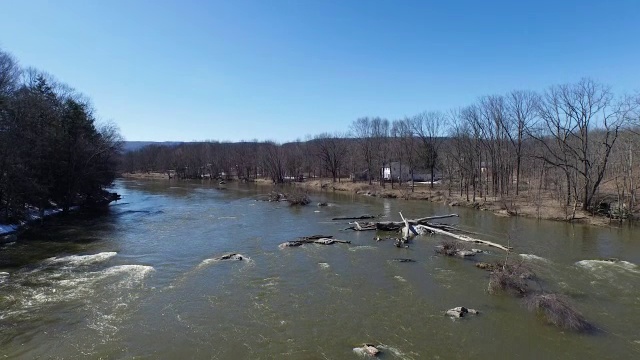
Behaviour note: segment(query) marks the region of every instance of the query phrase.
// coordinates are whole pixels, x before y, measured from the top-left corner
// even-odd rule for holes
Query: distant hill
[[[126,152],[134,151],[149,145],[153,145],[174,146],[179,145],[183,143],[184,142],[172,142],[168,141],[164,142],[142,141],[125,141],[123,144],[123,150],[126,154]]]

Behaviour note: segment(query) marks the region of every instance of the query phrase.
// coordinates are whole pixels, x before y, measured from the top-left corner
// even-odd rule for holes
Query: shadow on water
[[[118,230],[119,224],[134,221],[139,221],[141,217],[151,217],[163,214],[163,210],[153,209],[139,210],[121,209],[129,203],[115,203],[110,206],[101,210],[82,210],[65,214],[59,214],[55,216],[33,224],[19,234],[17,240],[11,243],[0,245],[0,268],[17,268],[39,262],[50,257],[94,251],[99,251],[105,246],[109,247],[108,234]]]

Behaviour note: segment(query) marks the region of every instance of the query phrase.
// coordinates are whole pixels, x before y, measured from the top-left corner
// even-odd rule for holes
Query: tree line
[[[97,122],[94,111],[87,98],[70,87],[56,80],[50,74],[31,68],[22,68],[13,56],[0,49],[0,222],[16,222],[24,219],[27,214],[37,212],[43,213],[47,208],[60,208],[66,211],[73,206],[104,201],[107,195],[103,190],[115,179],[120,154],[121,140],[118,130],[114,125],[101,125]]]
[[[491,197],[505,202],[519,196],[539,205],[546,196],[567,206],[595,211],[599,207],[616,202],[619,211],[628,211],[637,205],[637,194],[640,182],[640,143],[639,118],[640,96],[615,96],[609,87],[590,79],[583,79],[575,83],[552,86],[541,92],[527,91],[512,91],[507,94],[484,96],[472,104],[446,112],[426,111],[416,115],[393,120],[376,117],[365,117],[354,120],[346,133],[323,133],[305,140],[280,144],[269,141],[248,141],[229,143],[210,141],[172,146],[150,146],[124,155],[123,171],[175,171],[178,176],[187,178],[222,177],[250,180],[259,177],[268,177],[276,183],[307,177],[329,177],[335,182],[348,178],[353,181],[379,182],[382,186],[412,185],[416,172],[425,172],[432,188],[436,179],[450,193],[456,192],[469,201]],[[604,194],[610,198],[602,206]]]

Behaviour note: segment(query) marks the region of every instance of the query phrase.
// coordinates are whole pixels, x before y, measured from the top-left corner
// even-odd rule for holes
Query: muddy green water
[[[353,347],[362,342],[384,344],[382,359],[509,359],[623,359],[640,358],[640,231],[628,228],[613,229],[513,218],[503,218],[484,212],[427,203],[323,193],[312,194],[313,202],[328,201],[331,206],[292,208],[283,204],[255,201],[262,189],[232,183],[223,191],[206,183],[119,181],[115,189],[124,196],[107,214],[49,221],[44,227],[25,234],[15,243],[0,245],[0,358],[107,359],[133,358],[160,359],[358,359]],[[398,249],[389,241],[375,242],[373,232],[341,231],[347,223],[329,220],[333,217],[376,213],[396,221],[399,211],[410,218],[434,214],[460,213],[460,218],[446,221],[480,233],[479,237],[505,244],[509,235],[517,257],[522,259],[536,272],[544,289],[567,295],[579,310],[601,330],[596,334],[584,335],[561,331],[525,310],[518,298],[487,294],[488,273],[474,267],[474,261],[489,261],[504,256],[494,249],[471,260],[435,256],[433,249],[443,238],[437,235],[416,238],[409,249]],[[279,249],[279,243],[312,234],[334,235],[353,244],[317,245]],[[481,310],[479,317],[451,320],[442,312],[458,305]],[[212,261],[215,257],[228,252],[242,253],[247,261]],[[415,259],[415,263],[392,262],[398,257]],[[619,258],[619,262],[600,261],[609,257]]]

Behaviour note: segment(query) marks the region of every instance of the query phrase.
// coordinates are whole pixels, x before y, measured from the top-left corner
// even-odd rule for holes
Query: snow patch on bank
[[[24,226],[31,222],[37,221],[63,212],[62,208],[45,209],[42,213],[42,217],[40,210],[34,208],[30,208],[27,212],[25,220],[15,224],[0,224],[0,236],[12,234]],[[74,211],[80,208],[78,206],[74,206],[69,208],[69,210]]]

